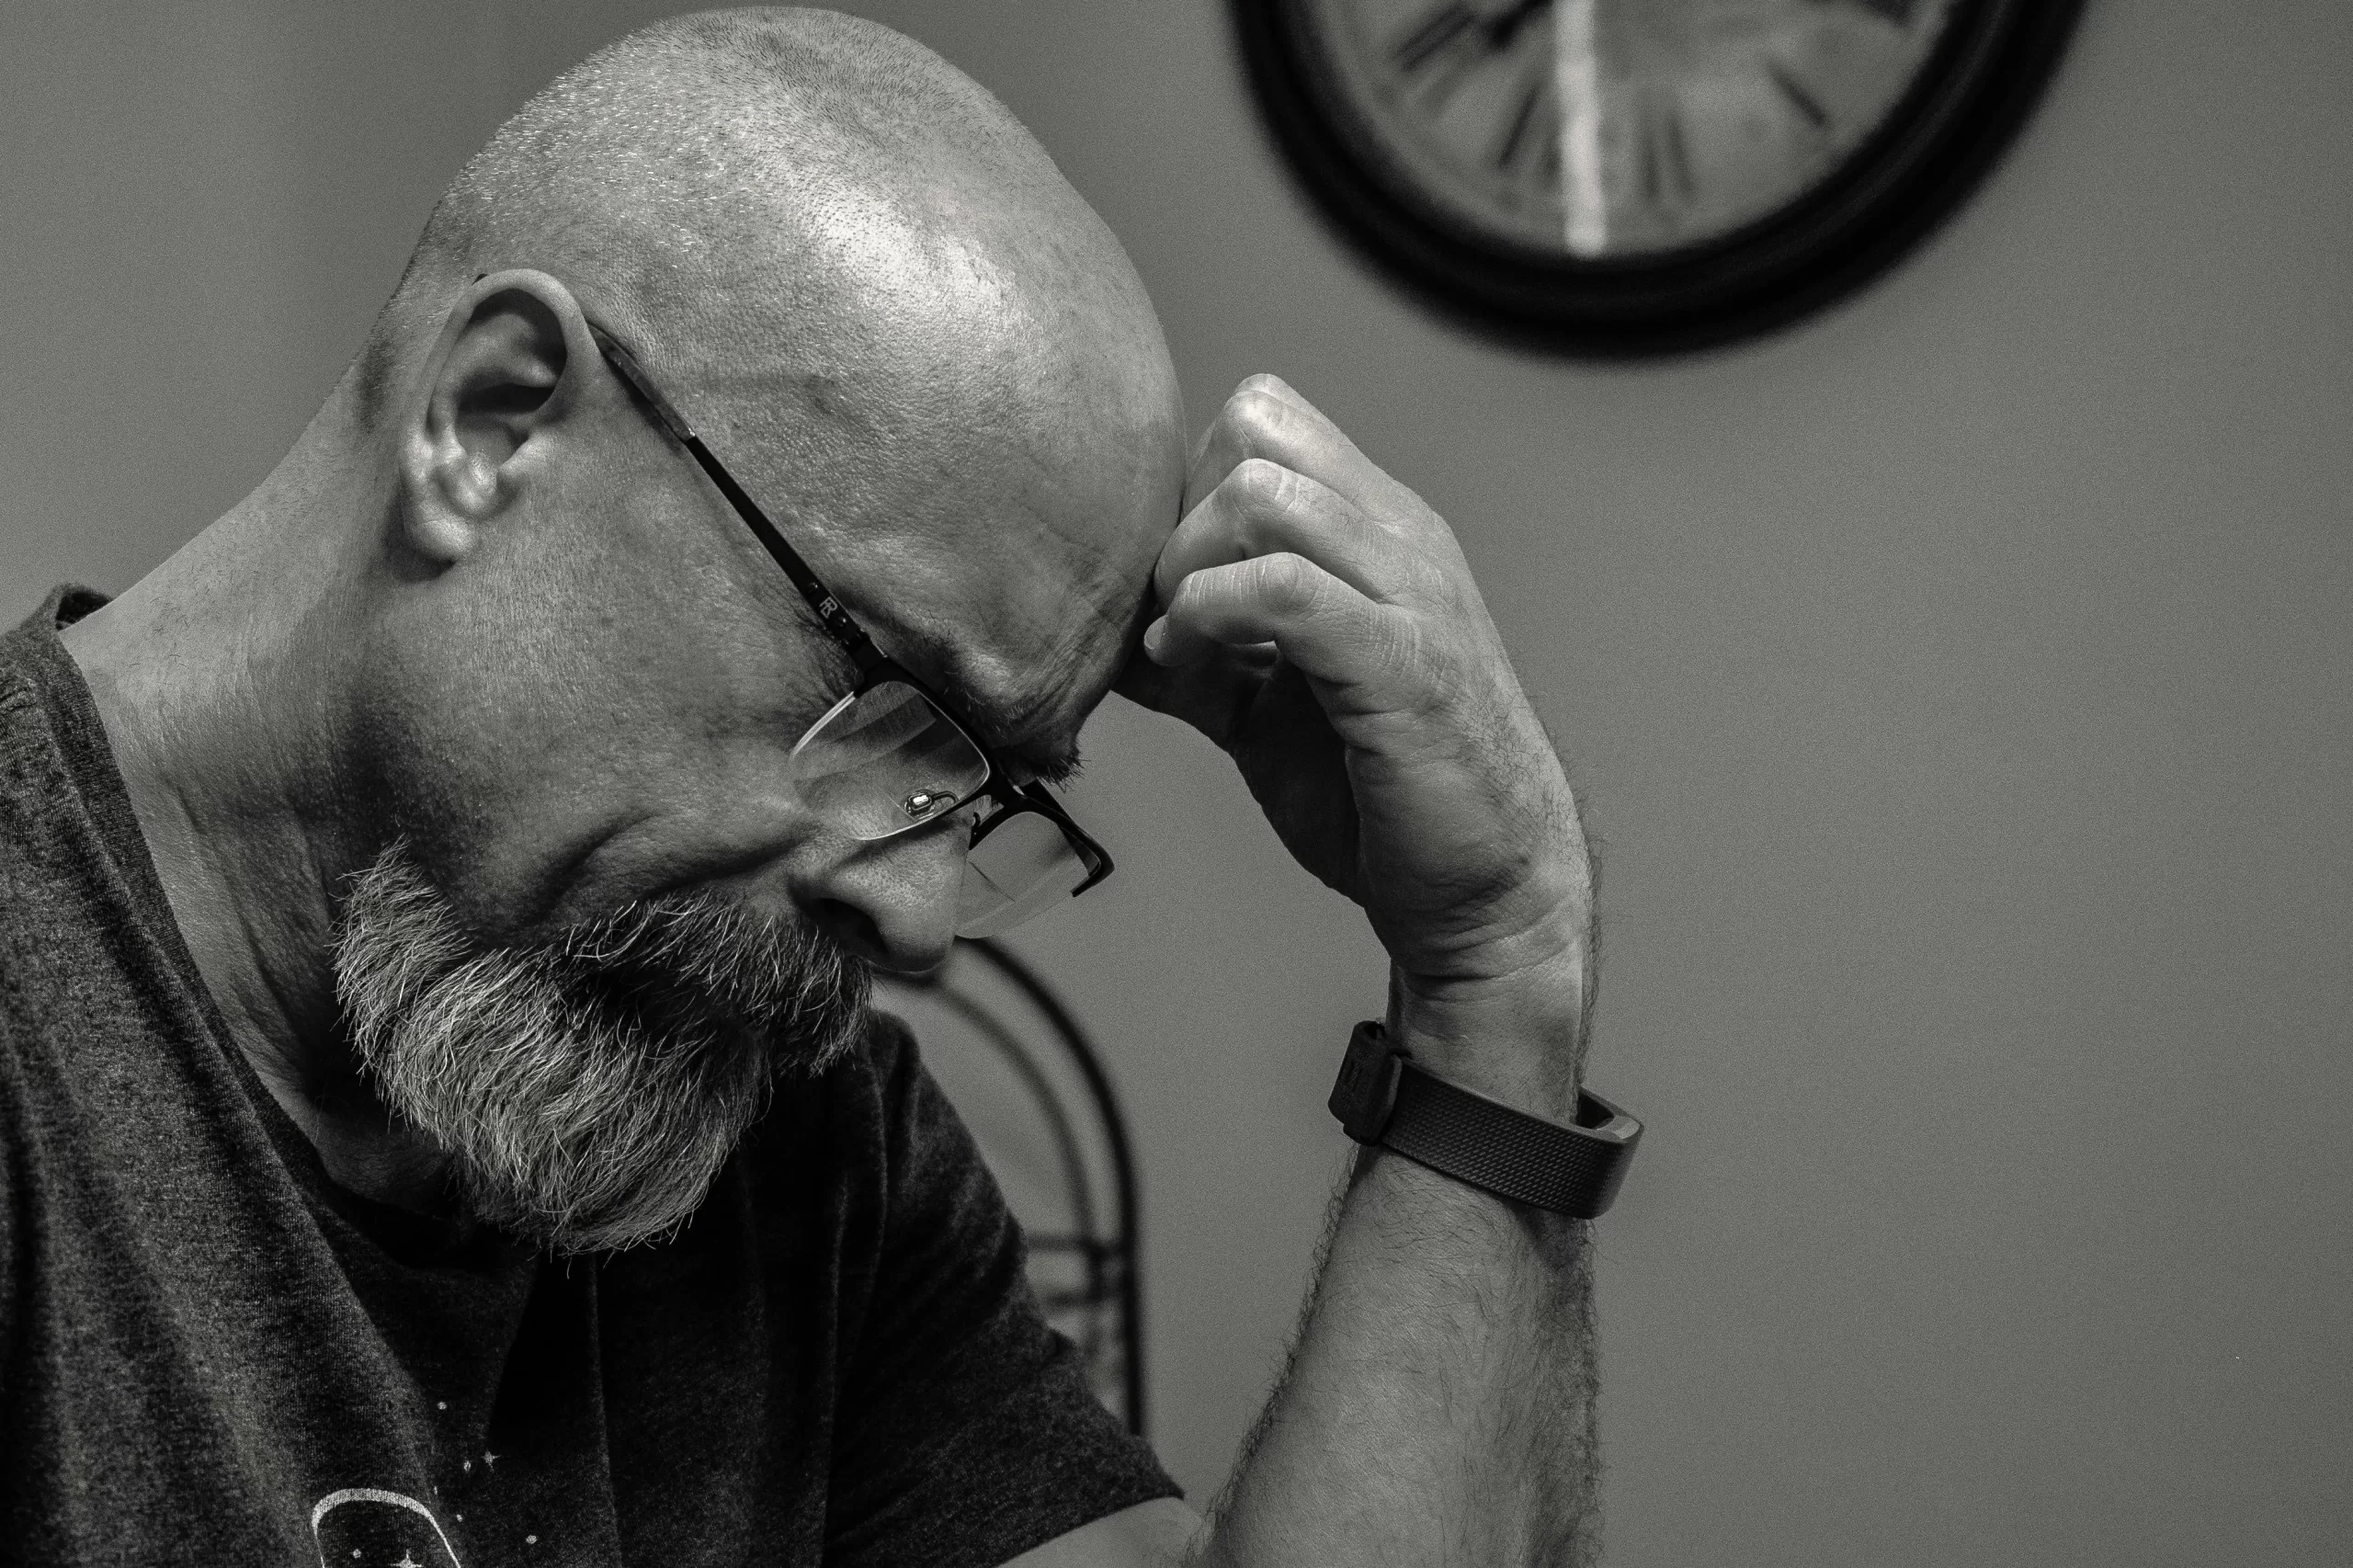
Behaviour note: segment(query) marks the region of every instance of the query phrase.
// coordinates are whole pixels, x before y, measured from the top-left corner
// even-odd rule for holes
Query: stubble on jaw
[[[807,922],[773,923],[715,893],[680,893],[643,902],[538,942],[497,947],[472,938],[405,845],[397,841],[351,881],[331,948],[339,1001],[359,1064],[392,1113],[421,1131],[449,1155],[454,1195],[464,1214],[563,1256],[615,1250],[662,1239],[691,1216],[742,1135],[761,1115],[780,1075],[824,1071],[853,1046],[863,1028],[870,989],[870,969]]]

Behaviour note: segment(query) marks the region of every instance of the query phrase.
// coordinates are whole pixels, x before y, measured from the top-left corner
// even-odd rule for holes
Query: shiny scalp
[[[1136,526],[1106,527],[1107,502],[1144,517],[1166,477],[1148,453],[1181,418],[1156,322],[1124,253],[1024,128],[985,90],[913,40],[872,23],[824,11],[747,9],[676,17],[618,40],[555,80],[499,129],[438,204],[399,288],[372,331],[355,374],[356,406],[368,429],[399,418],[419,363],[454,299],[478,274],[529,266],[563,278],[594,317],[625,339],[734,469],[822,542],[825,533],[862,535],[887,576],[915,575],[944,533],[1040,523],[1029,549],[1057,555],[1075,616],[1051,646],[1007,650],[1009,666],[1092,662],[1080,649],[1133,638],[1138,615]],[[971,494],[980,474],[1049,498],[1036,517],[961,517],[945,498]],[[904,608],[915,636],[954,644],[957,629],[919,600]],[[1005,671],[980,668],[972,683],[1012,694]]]

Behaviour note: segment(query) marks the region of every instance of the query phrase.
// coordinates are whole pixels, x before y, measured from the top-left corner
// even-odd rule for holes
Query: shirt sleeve
[[[1091,1393],[1076,1347],[1045,1324],[1026,1280],[1024,1241],[972,1138],[922,1064],[903,1025],[884,1019],[872,1046],[884,1145],[880,1241],[859,1312],[845,1342],[824,1559],[830,1564],[991,1568],[1060,1535],[1138,1503],[1179,1493],[1152,1455]]]
[[[0,1415],[6,1413],[19,1392],[14,1385],[17,1369],[21,1314],[18,1304],[28,1273],[23,1255],[29,1231],[17,1211],[25,1187],[17,1168],[25,1154],[25,1141],[22,1137],[17,1061],[11,1021],[0,1001]]]

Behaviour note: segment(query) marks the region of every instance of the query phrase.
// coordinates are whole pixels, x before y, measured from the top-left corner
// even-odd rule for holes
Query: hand
[[[1509,1091],[1572,1096],[1591,980],[1589,862],[1574,798],[1559,760],[1519,686],[1451,530],[1418,496],[1371,463],[1331,422],[1278,378],[1246,380],[1211,424],[1188,473],[1184,515],[1158,561],[1154,585],[1163,611],[1120,685],[1127,697],[1189,722],[1232,755],[1281,840],[1310,871],[1361,905],[1393,961],[1392,1022],[1418,1051]],[[1504,1042],[1536,1042],[1540,1062]]]

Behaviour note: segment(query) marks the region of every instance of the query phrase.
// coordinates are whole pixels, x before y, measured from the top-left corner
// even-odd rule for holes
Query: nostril
[[[815,923],[849,952],[872,964],[887,967],[890,960],[887,945],[875,920],[855,904],[834,899],[818,900],[811,913]]]

